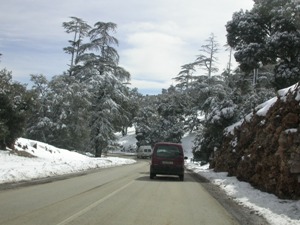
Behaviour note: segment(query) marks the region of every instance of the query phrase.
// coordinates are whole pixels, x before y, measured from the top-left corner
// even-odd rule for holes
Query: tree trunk
[[[96,140],[95,147],[95,157],[101,157],[102,153],[102,149],[100,143],[97,141]]]

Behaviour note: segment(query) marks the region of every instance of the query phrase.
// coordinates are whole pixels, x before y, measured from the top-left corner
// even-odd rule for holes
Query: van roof
[[[139,148],[151,148],[151,145],[141,145],[143,146],[139,146]]]
[[[158,142],[154,145],[171,145],[182,146],[182,144],[180,143],[166,142]]]

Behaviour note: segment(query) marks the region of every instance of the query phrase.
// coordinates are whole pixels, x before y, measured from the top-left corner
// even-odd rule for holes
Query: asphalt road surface
[[[158,176],[153,180],[149,180],[149,160],[139,160],[136,164],[98,170],[88,173],[57,180],[42,180],[33,185],[23,185],[12,188],[0,190],[0,224],[11,225],[93,225],[205,225],[242,224],[212,196],[206,190],[198,180],[186,172],[184,183],[175,176]]]

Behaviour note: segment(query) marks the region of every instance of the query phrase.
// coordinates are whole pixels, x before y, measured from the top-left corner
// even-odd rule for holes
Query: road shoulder
[[[186,169],[186,173],[187,172],[197,181],[204,187],[206,191],[214,197],[241,225],[251,225],[255,224],[260,225],[269,225],[269,224],[262,216],[258,215],[255,211],[240,205],[236,202],[229,196],[225,193],[225,191],[220,188],[216,185],[212,184],[210,181],[198,174]]]

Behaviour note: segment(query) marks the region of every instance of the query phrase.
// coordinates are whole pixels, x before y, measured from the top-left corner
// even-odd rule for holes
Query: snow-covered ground
[[[27,152],[27,153],[35,157],[25,157],[19,156],[10,151],[0,151],[0,183],[6,183],[23,181],[48,177],[80,172],[91,169],[100,168],[104,168],[121,165],[135,163],[135,160],[116,157],[110,157],[96,158],[62,149],[56,148],[56,147],[39,142],[21,138],[19,138],[16,143],[17,144],[16,149]]]
[[[95,168],[104,168],[108,167],[134,163],[134,160],[115,157],[94,158],[54,147],[40,142],[20,138],[17,142],[22,147],[18,147],[35,156],[34,158],[23,157],[12,154],[10,151],[0,151],[0,183],[13,182],[21,181],[73,173]],[[262,192],[253,188],[247,183],[238,181],[235,177],[227,177],[227,173],[216,173],[209,169],[207,165],[201,166],[196,163],[191,163],[188,159],[186,163],[187,168],[205,177],[225,191],[233,199],[241,205],[250,208],[258,214],[262,215],[272,225],[300,225],[300,201],[285,200],[279,199],[274,195]],[[119,136],[119,143],[126,149],[134,148],[136,142],[134,130],[130,130],[127,136],[123,137]],[[185,156],[192,157],[191,149],[194,134],[188,134],[183,138],[182,143],[185,149]]]

